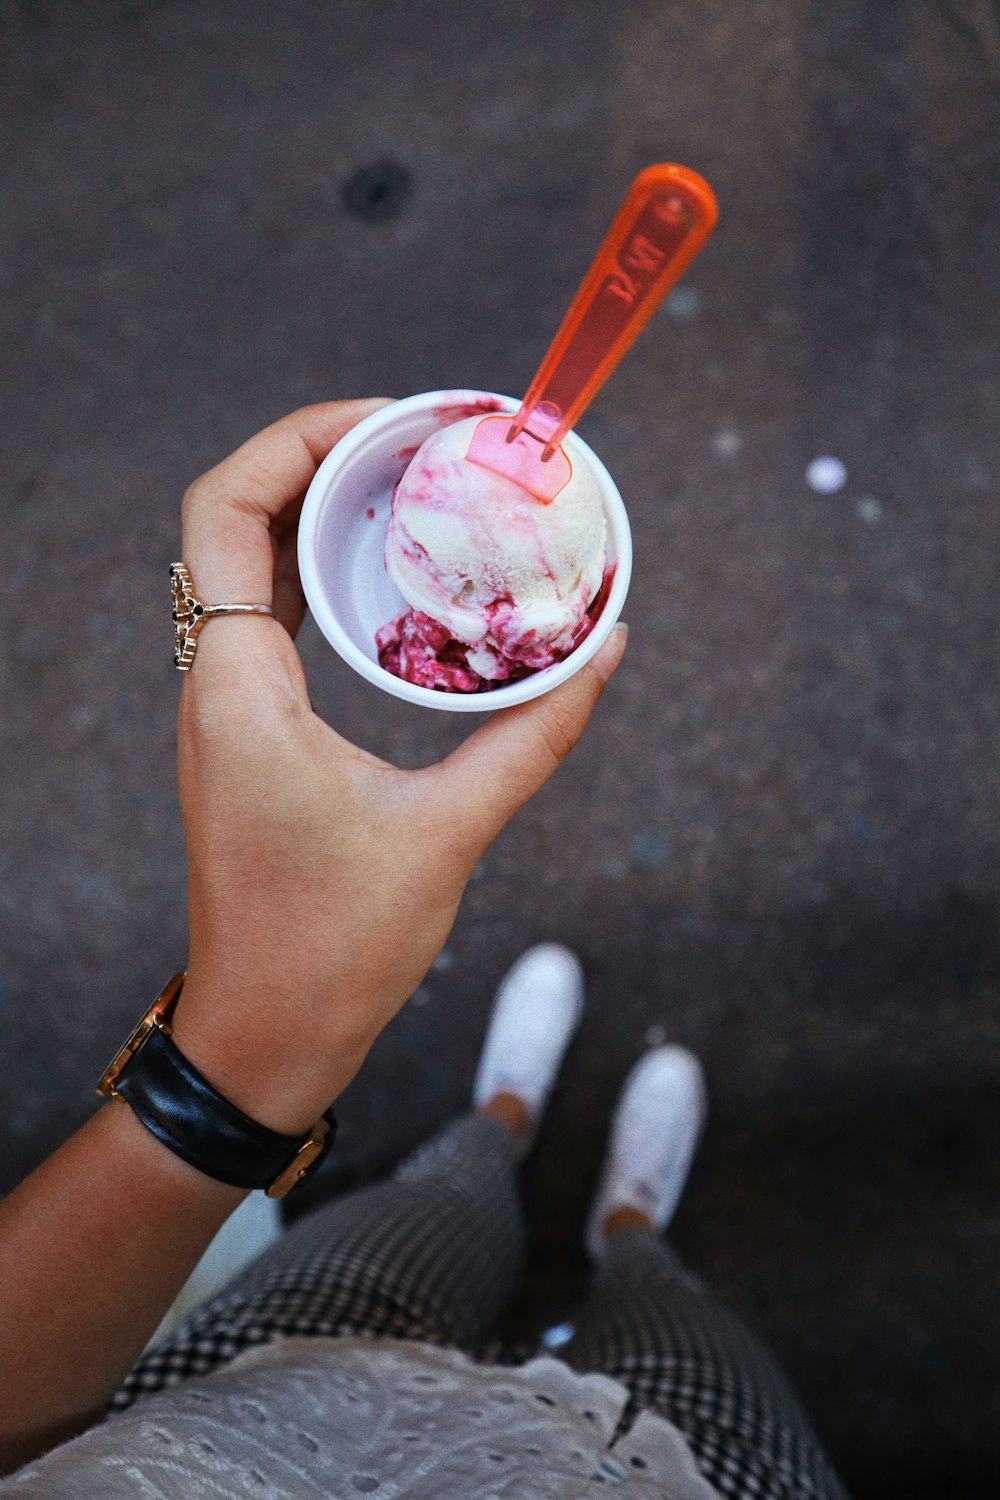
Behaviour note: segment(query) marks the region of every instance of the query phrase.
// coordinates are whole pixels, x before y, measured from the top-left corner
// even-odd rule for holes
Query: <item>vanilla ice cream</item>
[[[420,446],[395,490],[385,546],[385,568],[411,608],[377,633],[381,665],[409,680],[450,691],[473,692],[561,661],[590,632],[605,588],[607,526],[599,485],[583,458],[575,457],[572,478],[553,500],[545,504],[508,478],[468,462],[466,455],[480,416],[472,416],[437,431]]]

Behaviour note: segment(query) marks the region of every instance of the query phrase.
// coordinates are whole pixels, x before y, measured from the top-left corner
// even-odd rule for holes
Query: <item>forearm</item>
[[[111,1100],[0,1204],[0,1472],[6,1473],[98,1419],[218,1228],[246,1195],[190,1168],[148,1133],[124,1102]]]

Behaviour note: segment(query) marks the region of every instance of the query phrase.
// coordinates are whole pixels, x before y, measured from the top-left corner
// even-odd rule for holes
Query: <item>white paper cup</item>
[[[538,697],[566,680],[592,658],[619,618],[628,589],[632,563],[631,536],[624,503],[608,471],[589,447],[572,432],[563,442],[572,460],[589,465],[600,488],[608,523],[608,561],[616,567],[607,602],[589,635],[564,661],[488,691],[466,694],[436,690],[406,682],[378,665],[375,632],[408,607],[384,568],[384,543],[390,517],[392,493],[417,448],[435,431],[483,410],[517,411],[520,401],[479,391],[451,390],[414,395],[383,408],[361,421],[326,456],[307,491],[298,529],[299,571],[308,605],[324,636],[348,664],[380,689],[412,703],[452,712],[489,712]]]

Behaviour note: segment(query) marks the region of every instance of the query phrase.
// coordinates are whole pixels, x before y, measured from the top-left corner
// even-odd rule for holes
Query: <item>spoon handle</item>
[[[543,460],[547,460],[588,405],[707,238],[718,217],[715,197],[707,182],[695,172],[673,163],[648,166],[635,178],[512,423],[509,441],[525,430],[544,443]]]

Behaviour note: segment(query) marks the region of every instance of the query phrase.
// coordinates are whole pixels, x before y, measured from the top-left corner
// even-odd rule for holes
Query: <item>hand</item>
[[[306,609],[296,564],[296,527],[304,493],[319,463],[336,441],[382,401],[350,401],[304,408],[265,430],[192,485],[183,503],[183,559],[204,602],[273,602],[274,615],[210,620],[199,637],[196,659],[181,692],[178,731],[179,782],[188,858],[190,935],[189,977],[175,1015],[176,1042],[214,1086],[261,1123],[291,1133],[304,1131],[351,1080],[379,1032],[416,988],[448,936],[469,874],[493,837],[542,784],[574,745],[624,649],[625,631],[618,630],[589,664],[558,689],[526,705],[495,713],[443,762],[420,771],[404,772],[345,741],[313,713],[293,639]]]

